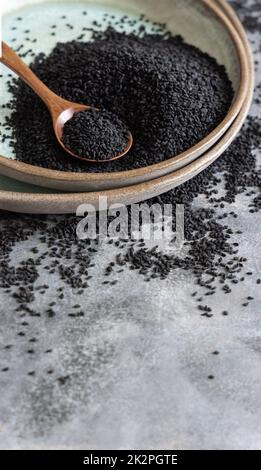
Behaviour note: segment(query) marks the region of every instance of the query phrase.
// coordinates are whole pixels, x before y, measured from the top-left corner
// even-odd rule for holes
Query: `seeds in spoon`
[[[80,157],[97,161],[108,160],[117,156],[124,152],[128,142],[128,130],[124,123],[114,114],[104,110],[98,111],[92,108],[88,110],[75,113],[71,119],[64,124],[62,141],[67,148]]]

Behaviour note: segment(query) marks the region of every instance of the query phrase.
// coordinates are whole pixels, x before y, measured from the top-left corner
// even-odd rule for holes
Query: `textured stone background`
[[[67,307],[77,302],[77,296],[69,288],[56,318],[32,319],[25,329],[21,328],[21,319],[14,314],[15,301],[1,291],[0,306],[0,345],[15,344],[9,352],[0,346],[0,366],[9,366],[9,373],[0,373],[0,449],[46,448],[89,449],[149,448],[186,449],[261,449],[261,412],[260,401],[261,379],[260,290],[251,277],[240,287],[235,286],[232,296],[215,295],[210,302],[214,315],[210,320],[199,316],[192,297],[193,281],[189,274],[174,274],[164,281],[143,282],[137,274],[127,270],[120,275],[118,284],[100,289],[107,253],[101,250],[97,254],[96,265],[92,281],[81,302],[85,304],[85,317],[74,319],[67,316]],[[260,273],[260,264],[257,254],[260,249],[260,215],[249,213],[243,197],[238,197],[232,209],[241,216],[230,224],[243,231],[240,253],[248,258],[247,269]],[[260,50],[260,2],[239,0],[232,2],[249,28],[248,32],[255,51]],[[58,281],[54,277],[52,286],[44,298],[39,295],[35,301],[39,311],[52,300]],[[13,256],[21,260],[37,240],[30,239],[16,246]],[[242,299],[249,295],[256,297],[246,310],[241,308]],[[27,354],[28,340],[36,337],[35,354]],[[28,376],[28,370],[35,370],[35,377]],[[220,315],[222,310],[229,310],[229,316]],[[18,336],[18,331],[25,331],[25,336]],[[45,276],[44,271],[40,279],[44,284]],[[210,374],[214,375],[214,380],[207,379]],[[256,53],[256,60],[260,60],[260,53]],[[251,111],[257,115],[257,107]],[[217,349],[220,355],[212,354]],[[261,75],[257,72],[259,83]]]

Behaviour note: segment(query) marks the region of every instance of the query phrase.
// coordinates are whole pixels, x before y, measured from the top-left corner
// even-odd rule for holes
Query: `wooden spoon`
[[[118,159],[124,156],[130,149],[133,143],[133,138],[131,133],[129,132],[128,142],[123,152],[111,158],[107,158],[104,160],[95,160],[90,158],[77,155],[64,145],[62,140],[64,124],[71,119],[73,115],[79,112],[91,109],[91,106],[71,102],[64,99],[57,95],[48,88],[32,71],[10,47],[6,43],[2,41],[2,56],[0,59],[1,62],[17,74],[23,81],[27,83],[42,100],[45,103],[49,110],[51,115],[55,134],[58,141],[64,150],[74,157],[81,160],[92,162],[106,162]]]

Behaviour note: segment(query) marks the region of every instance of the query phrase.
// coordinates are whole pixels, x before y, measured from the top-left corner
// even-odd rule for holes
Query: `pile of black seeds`
[[[116,157],[124,152],[128,143],[128,129],[116,115],[104,110],[98,111],[92,108],[91,109],[77,113],[68,121],[64,124],[62,141],[66,147],[81,157],[104,161]]]
[[[235,228],[247,214],[245,201],[248,201],[249,218],[255,217],[261,206],[261,176],[256,157],[261,153],[261,117],[249,117],[240,134],[225,153],[210,167],[190,181],[161,196],[146,202],[185,204],[185,232],[187,253],[179,256],[157,246],[150,247],[142,240],[135,242],[127,237],[123,239],[109,241],[105,249],[110,258],[99,281],[102,287],[108,285],[117,299],[117,289],[121,288],[122,276],[127,269],[135,271],[138,282],[151,282],[151,287],[167,278],[169,282],[173,273],[187,272],[189,276],[193,275],[195,286],[191,285],[191,296],[195,303],[195,310],[202,321],[220,315],[227,321],[230,313],[229,308],[221,305],[239,283],[243,287],[247,279],[251,279],[253,288],[261,286],[261,277],[256,277],[249,268],[247,259],[241,248],[241,244],[247,234]],[[43,217],[0,212],[0,295],[11,300],[8,311],[0,304],[1,314],[12,314],[11,320],[18,319],[17,337],[12,338],[11,333],[2,348],[0,369],[4,375],[16,367],[17,359],[12,353],[17,347],[17,341],[21,342],[23,350],[30,358],[27,375],[33,380],[41,373],[35,358],[43,353],[50,359],[50,368],[45,372],[62,387],[71,380],[70,371],[61,376],[52,355],[53,350],[46,344],[42,350],[34,333],[38,329],[42,338],[42,325],[54,326],[56,315],[66,315],[73,328],[81,328],[81,323],[87,320],[83,317],[89,312],[90,304],[86,299],[88,295],[93,296],[93,285],[96,266],[100,265],[100,249],[104,257],[104,248],[94,241],[77,239],[75,230],[78,220],[75,216]],[[248,311],[254,295],[241,295],[237,297],[238,305]],[[211,308],[210,298],[217,295],[220,302],[220,310]],[[260,80],[255,89],[255,102],[260,99]],[[99,311],[99,298],[95,304],[95,319]],[[68,290],[72,301],[66,303]],[[213,380],[215,375],[207,373],[208,379]],[[175,289],[175,279],[168,286]],[[218,355],[219,351],[213,348],[212,355]]]
[[[186,150],[207,136],[224,118],[231,104],[233,97],[232,85],[223,66],[217,64],[216,60],[192,46],[185,43],[180,36],[172,37],[169,33],[161,34],[149,34],[141,30],[139,35],[119,33],[110,27],[104,32],[94,32],[92,42],[73,41],[66,43],[58,43],[49,55],[40,54],[34,59],[31,68],[50,89],[68,100],[108,110],[118,116],[132,133],[134,138],[134,145],[129,154],[124,158],[106,165],[95,163],[91,165],[70,159],[56,142],[48,110],[36,95],[20,80],[12,80],[9,87],[14,99],[8,105],[13,111],[6,123],[7,127],[12,129],[11,144],[17,159],[31,164],[60,170],[81,172],[86,171],[94,172],[117,171],[142,167],[165,160]]]

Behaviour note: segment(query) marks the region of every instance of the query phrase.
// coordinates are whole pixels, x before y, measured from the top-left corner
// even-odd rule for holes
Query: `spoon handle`
[[[16,73],[27,85],[32,88],[35,92],[44,102],[46,104],[52,115],[57,114],[57,115],[64,109],[68,108],[68,102],[57,95],[48,88],[32,71],[22,60],[6,43],[2,41],[2,56],[0,57],[0,61],[10,69]]]

